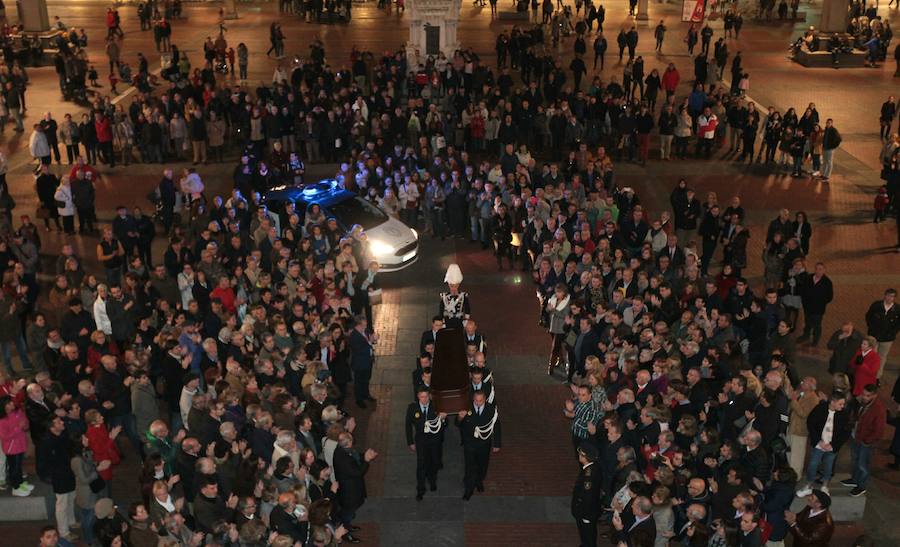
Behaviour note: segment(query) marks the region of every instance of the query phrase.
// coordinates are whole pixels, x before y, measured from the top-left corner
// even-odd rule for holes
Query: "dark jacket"
[[[827,348],[833,352],[829,362],[828,372],[832,374],[839,372],[847,373],[848,365],[856,354],[861,344],[863,336],[858,330],[854,329],[849,337],[841,339],[842,330],[838,329],[832,334],[827,343]]]
[[[229,508],[221,498],[208,498],[201,493],[198,493],[194,500],[194,513],[196,530],[206,533],[212,532],[216,523],[222,520],[230,520],[233,510]]]
[[[764,494],[764,501],[762,505],[766,521],[773,527],[769,539],[771,541],[779,541],[783,540],[787,533],[787,525],[784,516],[784,511],[789,510],[794,498],[796,484],[789,482],[777,481],[773,481]]]
[[[354,511],[363,505],[367,496],[365,481],[365,475],[369,469],[369,463],[365,461],[363,455],[353,449],[338,447],[333,454],[334,474],[340,486],[338,493],[341,509],[347,511]]]
[[[593,520],[599,517],[601,510],[601,501],[603,494],[600,482],[600,469],[598,465],[592,463],[580,471],[574,485],[571,503],[571,513],[574,518],[580,520]]]
[[[825,275],[816,283],[813,275],[809,275],[805,280],[804,285],[801,289],[802,304],[806,315],[824,315],[827,306],[833,299],[833,286],[829,277]]]
[[[41,480],[51,483],[54,493],[61,494],[72,492],[76,489],[76,479],[70,464],[70,452],[69,445],[70,441],[66,434],[55,435],[48,432],[38,446],[37,455],[37,473]]]
[[[820,442],[823,429],[827,420],[829,408],[829,401],[821,401],[812,411],[807,418],[807,427],[809,435],[810,444],[813,448]],[[835,454],[838,453],[843,444],[849,439],[852,428],[850,421],[850,412],[846,409],[835,413],[834,419],[832,439],[831,445]]]
[[[880,300],[871,304],[865,316],[868,329],[868,334],[875,337],[878,342],[889,342],[895,339],[900,328],[900,307],[896,303],[886,312],[882,301]]]
[[[350,359],[350,365],[353,370],[371,370],[373,365],[373,349],[366,337],[357,330],[353,329],[350,334],[349,339],[349,346],[351,354]]]
[[[308,522],[301,522],[295,517],[280,506],[275,506],[270,515],[270,526],[271,530],[281,535],[286,535],[292,538],[296,542],[302,544],[306,541],[308,534]]]

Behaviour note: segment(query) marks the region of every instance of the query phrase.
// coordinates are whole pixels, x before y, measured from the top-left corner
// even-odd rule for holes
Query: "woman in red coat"
[[[875,349],[876,342],[874,337],[867,337],[863,339],[860,347],[855,356],[851,361],[848,368],[849,372],[853,375],[853,388],[852,392],[854,396],[860,395],[866,385],[877,383],[877,375],[880,365],[880,358]]]
[[[86,411],[84,417],[88,427],[86,434],[88,441],[88,447],[92,450],[94,462],[99,465],[103,461],[109,461],[110,465],[104,469],[98,471],[101,478],[108,483],[112,477],[113,471],[112,467],[120,463],[121,457],[115,439],[121,430],[120,426],[114,427],[110,432],[105,425],[103,415],[95,409]]]

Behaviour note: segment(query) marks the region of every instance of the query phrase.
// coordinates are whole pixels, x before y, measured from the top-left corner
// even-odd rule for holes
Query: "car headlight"
[[[380,240],[374,239],[369,240],[369,249],[373,256],[380,256],[391,255],[395,253],[397,248]]]
[[[412,232],[414,235],[415,240],[418,240],[419,235],[416,229],[412,228],[410,228]]]

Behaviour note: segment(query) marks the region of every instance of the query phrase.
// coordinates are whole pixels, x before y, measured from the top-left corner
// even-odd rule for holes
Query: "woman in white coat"
[[[69,235],[75,235],[74,222],[75,208],[69,175],[64,175],[61,180],[61,183],[54,196],[56,202],[58,215],[62,218],[64,231]]]

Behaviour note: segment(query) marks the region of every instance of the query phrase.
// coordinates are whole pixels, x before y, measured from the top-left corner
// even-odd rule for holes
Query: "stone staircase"
[[[34,491],[28,497],[17,497],[12,495],[9,488],[0,492],[0,522],[43,521],[48,521],[54,513],[55,497],[51,487],[34,477],[28,479],[35,487]]]

